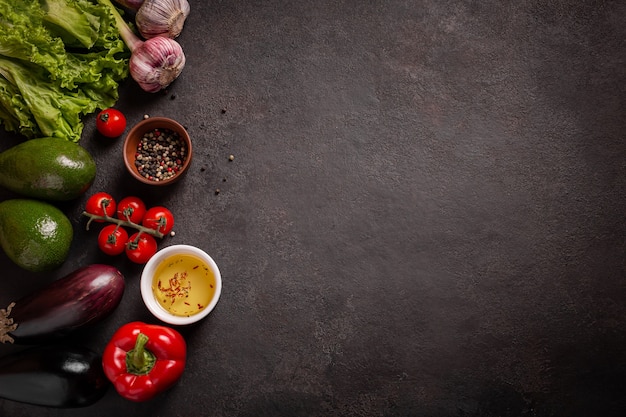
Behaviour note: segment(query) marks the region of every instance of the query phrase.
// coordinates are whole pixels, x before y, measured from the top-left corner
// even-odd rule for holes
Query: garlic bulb
[[[140,33],[146,40],[158,36],[165,36],[173,39],[179,36],[183,28],[186,19],[190,11],[190,7],[187,0],[145,0],[135,16],[135,22]]]
[[[177,78],[183,69],[185,64],[186,59],[181,46],[177,42],[172,39],[164,37],[156,37],[147,40],[137,47],[132,53],[129,63],[129,69],[131,77],[137,82],[144,91],[149,92],[156,92],[165,88]]]
[[[121,36],[131,52],[129,63],[129,71],[131,76],[145,92],[156,92],[169,86],[180,74],[184,67],[186,59],[182,47],[173,39],[166,37],[156,37],[142,41],[128,26],[110,0],[99,0],[110,8]]]

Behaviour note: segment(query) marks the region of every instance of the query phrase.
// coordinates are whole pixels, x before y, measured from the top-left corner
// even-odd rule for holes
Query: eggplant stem
[[[13,319],[9,317],[12,309],[15,305],[15,302],[13,302],[5,309],[0,309],[0,343],[13,343],[14,339],[8,334],[17,328],[18,324],[14,323]]]

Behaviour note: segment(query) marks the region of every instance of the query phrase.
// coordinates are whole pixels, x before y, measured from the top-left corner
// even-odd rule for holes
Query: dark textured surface
[[[213,256],[222,271],[225,289],[216,310],[201,324],[181,330],[189,342],[188,368],[177,386],[150,403],[136,404],[123,400],[112,390],[97,404],[81,411],[44,409],[0,400],[0,416],[354,416],[620,416],[626,414],[626,297],[625,268],[626,156],[624,107],[626,96],[626,4],[622,1],[298,1],[190,1],[192,13],[179,40],[187,53],[187,67],[167,94],[145,95],[131,81],[123,86],[119,106],[133,124],[145,114],[173,117],[189,128],[196,152],[189,176],[160,193],[132,181],[123,169],[120,140],[109,144],[93,133],[93,118],[88,118],[81,143],[97,158],[99,173],[91,191],[104,190],[119,198],[131,193],[171,208],[176,216],[176,234],[160,245],[183,243],[199,246]],[[153,321],[140,300],[138,280],[141,267],[98,254],[95,230],[86,231],[81,213],[86,197],[64,206],[76,228],[71,259],[55,274],[34,277],[15,268],[2,254],[3,282],[2,305],[32,289],[89,262],[107,262],[120,267],[129,282],[121,305],[107,322],[75,338],[100,351],[117,326],[132,320]]]

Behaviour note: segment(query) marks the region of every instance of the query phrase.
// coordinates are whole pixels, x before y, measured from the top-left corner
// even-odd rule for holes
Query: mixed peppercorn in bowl
[[[183,126],[174,120],[166,117],[148,117],[135,125],[129,132],[124,142],[124,160],[126,168],[133,177],[144,183],[154,185],[166,185],[175,182],[181,178],[189,167],[192,157],[192,144],[189,134]]]

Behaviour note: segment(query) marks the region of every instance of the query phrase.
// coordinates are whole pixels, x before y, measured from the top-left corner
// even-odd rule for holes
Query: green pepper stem
[[[126,362],[127,372],[136,375],[144,375],[149,374],[156,362],[156,358],[154,354],[145,348],[145,346],[149,339],[145,334],[139,333],[136,340],[134,348],[127,352],[126,357]]]

